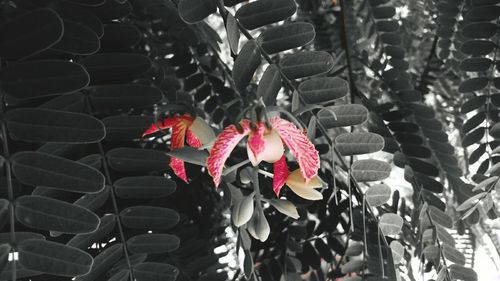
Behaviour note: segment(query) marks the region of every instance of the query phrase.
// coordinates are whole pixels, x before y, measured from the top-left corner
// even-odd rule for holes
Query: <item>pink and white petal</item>
[[[249,160],[254,167],[258,165],[259,165],[260,161],[258,160],[257,159],[253,151],[251,150],[250,145],[249,146],[247,142],[246,150],[247,148],[247,153]]]
[[[166,118],[152,125],[143,133],[143,137],[150,134],[158,132],[161,129],[167,129],[172,127],[176,124],[180,122],[185,122],[191,124],[194,120],[191,116],[187,115],[180,115],[182,116],[177,116]]]
[[[186,122],[186,120],[179,120],[179,122],[174,123],[172,127],[171,146],[171,150],[178,149],[184,147],[186,133],[187,129],[191,122]],[[170,158],[170,166],[176,175],[187,183],[188,181],[184,165],[184,161],[181,160],[174,157]]]
[[[278,198],[281,190],[287,180],[288,176],[288,166],[286,162],[286,158],[283,154],[280,160],[279,160],[275,162],[273,166],[274,170],[273,185],[273,190],[275,193]]]
[[[309,182],[306,182],[302,175],[302,174],[298,169],[289,174],[287,179],[286,184],[294,193],[303,198],[309,200],[321,200],[323,197],[321,193],[314,189],[322,187],[322,185],[318,177],[316,176],[312,178]]]
[[[259,155],[265,148],[265,142],[264,135],[267,128],[265,127],[263,123],[259,123],[257,124],[257,128],[256,130],[251,132],[249,137],[247,141],[247,150],[248,156],[253,166],[257,166],[260,163],[261,159],[259,159]]]
[[[183,180],[184,182],[188,183],[188,180],[184,164],[184,161],[180,159],[172,157],[170,160],[170,166],[176,176]]]
[[[262,161],[273,163],[281,159],[284,154],[284,146],[280,136],[275,132],[277,131],[272,130],[264,135],[262,139],[263,139],[263,148],[258,153],[254,151],[248,150],[249,157],[255,167],[257,165]],[[249,144],[246,148],[252,148]],[[252,158],[256,160],[252,161]]]
[[[280,136],[276,133],[277,132],[273,130],[264,136],[265,145],[264,150],[260,153],[259,158],[263,161],[270,163],[273,163],[280,160],[284,154],[285,149],[282,141]]]
[[[245,119],[246,120],[241,121],[240,124],[244,131],[240,133],[237,129],[235,125],[231,125],[225,128],[221,134],[217,138],[210,152],[210,154],[207,160],[207,166],[209,174],[213,177],[213,180],[216,187],[220,184],[220,182],[224,165],[230,154],[241,140],[250,133],[250,126],[249,128],[250,121]]]
[[[206,122],[206,121],[199,117],[197,117],[192,123],[189,128],[189,129],[194,136],[198,139],[201,144],[200,146],[196,146],[199,147],[204,146],[214,141],[216,137],[214,131]],[[188,136],[188,143],[189,141],[189,134]]]
[[[195,148],[199,148],[202,146],[202,142],[200,140],[191,130],[192,129],[187,129],[186,136],[186,141],[188,145]]]
[[[318,152],[307,136],[292,123],[277,116],[271,118],[270,121],[272,127],[280,136],[282,140],[292,153],[296,159],[300,167],[300,169],[305,180],[307,182],[315,177],[320,167],[320,161]]]

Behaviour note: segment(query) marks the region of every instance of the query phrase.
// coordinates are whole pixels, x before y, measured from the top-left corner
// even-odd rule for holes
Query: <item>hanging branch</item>
[[[134,276],[132,264],[129,256],[127,243],[121,221],[120,213],[117,202],[115,191],[111,177],[106,157],[101,141],[100,140],[97,144],[98,149],[101,156],[102,166],[103,166],[106,183],[110,188],[110,195],[112,203],[114,213],[116,217],[120,239],[123,244],[124,255],[129,271],[130,280],[136,280]],[[87,93],[85,93],[85,104],[87,111],[90,115],[94,116],[91,103],[89,97]]]
[[[342,157],[338,149],[334,146],[334,142],[332,138],[328,135],[327,130],[316,115],[317,114],[311,113],[314,117],[318,118],[317,126],[319,127],[321,133],[325,138],[339,160],[342,167],[345,171],[350,171],[349,166]],[[362,202],[362,195],[363,193],[358,182],[353,178],[349,176],[349,183],[355,188],[356,192],[354,195],[356,196],[358,202]],[[279,72],[282,79],[286,84],[290,88],[295,91],[299,92],[296,85],[286,76],[279,65],[277,65],[277,69]],[[242,26],[240,22],[236,19],[237,26],[244,36],[249,40],[254,40],[254,37]],[[223,3],[222,0],[218,0],[217,4],[219,11],[223,18],[227,17],[228,12]],[[267,52],[257,43],[260,53],[269,64],[274,64],[274,62]],[[379,229],[379,219],[378,219],[369,203],[367,202],[366,206],[369,211],[370,216],[376,223]],[[381,233],[380,237],[385,246],[390,247],[384,235]],[[302,96],[298,94],[299,100],[302,104],[307,104]]]
[[[421,203],[425,203],[426,202],[421,193],[422,189],[418,183],[417,178],[416,180],[415,175],[411,175],[410,181],[409,181],[413,188],[419,195],[419,199]],[[446,268],[446,262],[444,254],[442,250],[441,244],[439,240],[440,239],[436,237],[436,241],[438,245],[439,249],[440,255]],[[362,60],[358,60],[361,62],[377,76],[383,83],[387,84],[387,82],[379,73],[372,69],[367,65],[362,62]],[[393,134],[391,134],[392,137],[397,145],[398,152],[403,153],[400,143],[397,141]],[[426,215],[429,219],[431,226],[435,225],[432,219],[428,210],[429,209],[425,210]],[[438,271],[438,265],[435,265],[436,271]],[[448,270],[447,269],[447,274],[448,278],[450,278]]]
[[[6,179],[7,181],[7,189],[9,204],[9,222],[10,248],[11,246],[10,253],[12,257],[12,280],[14,281],[18,278],[16,277],[17,272],[15,256],[16,251],[14,246],[16,245],[15,226],[15,210],[14,208],[15,198],[13,190],[12,175],[12,169],[10,161],[10,152],[8,142],[8,138],[6,125],[5,120],[1,120],[1,132],[4,162]],[[4,115],[6,110],[6,103],[5,98],[6,96],[2,90],[0,80],[0,115]],[[2,62],[0,58],[0,70]],[[4,4],[9,2],[5,1]]]
[[[363,94],[358,91],[354,75],[351,58],[351,50],[349,44],[348,32],[346,19],[347,17],[347,9],[346,4],[344,0],[340,0],[339,2],[341,10],[341,40],[344,51],[345,49],[347,67],[348,73],[348,79],[350,87],[351,95],[351,103],[354,103],[355,96],[359,96],[364,101],[368,101],[368,98]],[[364,246],[363,249],[363,262],[366,263],[367,248],[366,225],[366,217],[365,217],[367,201],[365,196],[363,193],[362,198],[362,206],[363,234],[364,232],[363,239]],[[379,255],[381,272],[383,277],[385,275],[384,270],[383,257],[382,250],[380,242],[380,228],[378,228],[378,238],[377,240]],[[349,183],[349,198],[351,198],[351,186]],[[350,158],[350,167],[353,162],[353,155]],[[350,210],[351,220],[353,220],[352,215],[352,210]],[[349,170],[349,177],[351,177],[350,168]],[[363,270],[363,279],[365,275]],[[370,104],[369,102],[365,102],[366,104]],[[350,204],[350,208],[352,208],[352,204]],[[351,126],[351,133],[353,129]],[[352,228],[353,226],[352,222],[351,224]],[[346,238],[349,239],[349,236]]]
[[[12,280],[15,281],[17,272],[15,256],[16,251],[15,248],[16,243],[15,228],[15,210],[14,208],[15,198],[13,190],[12,175],[12,170],[10,160],[10,153],[8,143],[8,138],[6,125],[4,119],[1,122],[1,132],[3,151],[3,157],[4,159],[3,164],[5,167],[5,174],[7,182],[7,189],[9,204],[9,219],[10,245],[11,247],[10,254],[12,258]],[[0,104],[0,113],[2,116],[5,112],[5,95],[0,91],[1,106]]]

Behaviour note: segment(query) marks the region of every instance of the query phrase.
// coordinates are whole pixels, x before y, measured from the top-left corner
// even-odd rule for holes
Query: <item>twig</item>
[[[9,202],[9,211],[10,233],[10,245],[11,247],[10,254],[12,258],[11,262],[12,264],[12,280],[15,281],[17,272],[16,266],[15,253],[16,242],[15,231],[15,216],[14,203],[15,199],[13,190],[12,177],[11,165],[10,160],[10,153],[8,143],[8,137],[7,132],[6,125],[4,120],[1,121],[2,138],[4,165],[6,169],[5,173],[7,182],[7,190]],[[4,115],[5,111],[5,100],[4,102],[5,95],[1,92],[1,105],[0,114]]]
[[[97,146],[100,154],[102,158],[102,165],[104,170],[106,182],[109,186],[111,190],[110,191],[110,195],[114,212],[116,217],[120,238],[123,244],[124,254],[128,269],[129,269],[130,280],[132,281],[136,280],[134,276],[133,270],[128,251],[127,240],[126,240],[121,221],[120,213],[117,202],[115,192],[108,165],[105,153],[101,142],[97,142]],[[85,101],[88,113],[91,115],[94,115],[90,101],[88,95],[85,95]]]

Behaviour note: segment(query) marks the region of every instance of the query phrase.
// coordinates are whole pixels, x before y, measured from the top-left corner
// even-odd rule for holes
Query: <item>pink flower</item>
[[[197,148],[208,144],[215,139],[215,135],[213,131],[205,121],[199,117],[194,118],[188,114],[166,118],[151,126],[143,133],[143,137],[157,132],[161,129],[165,129],[172,128],[171,143],[170,148],[173,150],[184,147],[185,141],[190,146]],[[184,165],[184,161],[174,157],[170,158],[170,166],[176,175],[187,183],[188,181]]]
[[[284,146],[288,147],[296,159],[300,167],[301,176],[306,184],[316,176],[320,165],[318,152],[305,134],[292,123],[279,117],[274,117],[269,120],[272,128],[267,128],[264,122],[255,123],[253,127],[250,120],[244,119],[240,123],[243,132],[239,132],[235,125],[228,126],[217,138],[207,160],[208,173],[213,177],[215,187],[220,184],[223,169],[224,165],[230,154],[241,140],[248,135],[247,146],[247,151],[249,159],[255,167],[262,161],[274,164],[273,190],[278,197],[281,189],[286,182],[289,174],[284,153]]]

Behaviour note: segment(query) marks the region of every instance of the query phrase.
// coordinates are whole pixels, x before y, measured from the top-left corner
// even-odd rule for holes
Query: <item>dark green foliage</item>
[[[90,1],[67,0],[53,3],[22,1],[16,7],[7,2],[2,8],[3,21],[0,25],[0,81],[2,104],[2,145],[3,167],[2,196],[11,200],[12,204],[2,198],[0,210],[1,225],[0,274],[2,280],[47,276],[53,279],[79,276],[74,280],[129,280],[133,276],[138,280],[186,280],[212,271],[209,266],[221,267],[217,260],[205,267],[184,271],[181,279],[177,269],[214,255],[212,241],[224,239],[224,234],[215,230],[224,223],[219,212],[212,214],[222,203],[207,186],[192,194],[179,182],[164,177],[169,160],[161,145],[152,145],[146,150],[140,140],[142,134],[154,121],[153,106],[172,97],[170,79],[176,75],[170,71],[175,63],[159,57],[171,52],[189,52],[189,34],[196,36],[206,31],[192,30],[179,20],[158,17],[170,11],[179,17],[173,6],[160,2],[100,0]],[[155,39],[146,34],[152,31],[156,36],[159,29],[170,30],[171,35]],[[220,78],[213,76],[213,88],[218,92],[226,91]],[[11,251],[19,252],[19,260],[14,263],[6,259]],[[185,27],[192,31],[178,37],[173,30]],[[168,42],[179,46],[169,51],[163,48]],[[205,202],[196,198],[206,196],[216,199]],[[208,64],[205,75],[215,70]],[[203,209],[202,213],[196,212],[197,206]]]

